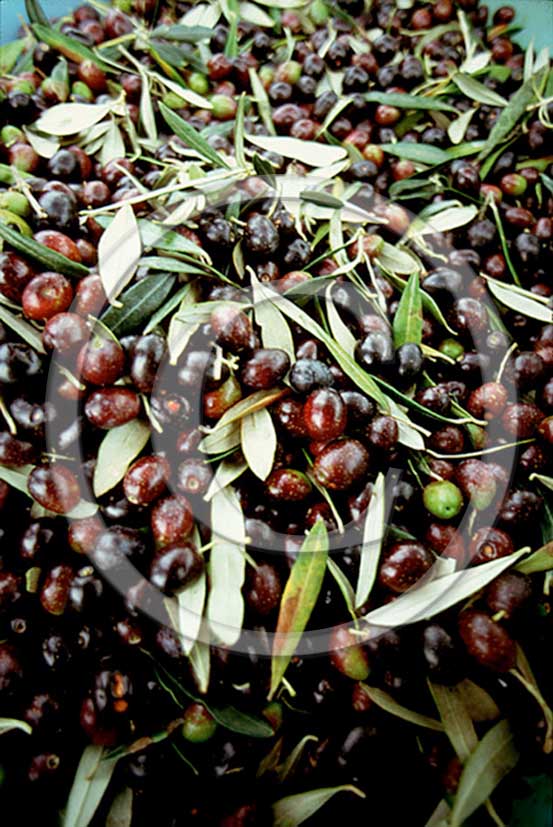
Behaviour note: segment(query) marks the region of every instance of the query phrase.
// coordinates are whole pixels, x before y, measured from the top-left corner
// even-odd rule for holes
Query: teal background
[[[516,24],[522,28],[513,38],[523,46],[527,45],[533,37],[536,50],[548,45],[553,53],[553,0],[511,0],[510,4],[516,7]],[[528,797],[515,803],[510,820],[510,827],[551,827],[551,784],[545,775],[540,777],[528,779]],[[0,43],[14,39],[22,20],[26,18],[24,0],[0,0]],[[47,16],[58,17],[64,15],[78,4],[75,0],[41,0],[41,4]],[[491,12],[501,6],[509,4],[509,0],[486,0]],[[471,820],[470,824],[481,825],[480,819]],[[487,824],[492,824],[488,819]]]

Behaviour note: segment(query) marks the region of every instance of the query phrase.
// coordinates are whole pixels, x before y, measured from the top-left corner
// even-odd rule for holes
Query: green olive
[[[423,494],[423,501],[426,508],[431,514],[439,519],[451,519],[459,514],[463,505],[463,497],[460,489],[452,482],[445,480],[439,480],[428,484],[425,488]]]

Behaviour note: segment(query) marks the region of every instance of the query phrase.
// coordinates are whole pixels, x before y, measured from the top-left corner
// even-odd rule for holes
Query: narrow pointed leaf
[[[138,265],[142,250],[141,238],[134,212],[130,205],[124,204],[119,210],[111,223],[101,236],[98,247],[98,269],[107,298],[112,303],[132,278]]]
[[[272,418],[265,407],[248,415],[241,420],[241,443],[242,451],[250,469],[260,480],[264,480],[268,477],[273,465],[275,453],[277,446],[277,437]]]
[[[364,604],[369,596],[376,578],[384,533],[385,507],[385,500],[384,475],[379,473],[374,485],[365,518],[358,577],[355,596],[355,607],[358,608]]]
[[[406,708],[400,704],[390,695],[377,687],[362,684],[364,690],[375,704],[389,713],[413,724],[436,731],[442,732],[444,729],[443,724],[438,720]]]
[[[167,124],[180,139],[188,146],[196,151],[203,158],[218,167],[228,169],[229,165],[220,154],[216,152],[197,130],[185,121],[168,107],[161,103],[159,105],[160,112]]]
[[[339,792],[350,792],[362,798],[366,795],[355,787],[350,785],[343,785],[331,788],[323,788],[288,796],[276,802],[273,806],[273,827],[298,827],[318,811]]]
[[[396,348],[407,343],[421,344],[422,338],[423,317],[422,312],[422,298],[418,273],[414,272],[410,277],[405,287],[393,320],[393,332],[394,344]]]
[[[88,827],[101,801],[110,781],[118,758],[104,759],[104,747],[91,745],[85,748],[78,766],[68,800],[63,823],[63,827]]]
[[[20,730],[27,734],[32,734],[32,727],[27,722],[11,718],[0,718],[0,735],[1,735],[14,730]]]
[[[161,274],[145,277],[119,295],[118,306],[110,306],[102,316],[101,320],[116,336],[120,337],[133,330],[146,320],[152,318],[152,315],[163,302],[170,292],[175,282],[175,277],[171,274]]]
[[[93,482],[93,491],[95,496],[99,497],[109,491],[123,479],[130,464],[140,453],[150,438],[150,429],[143,421],[136,419],[108,430],[99,447],[97,460],[94,471]]]
[[[325,574],[328,554],[328,537],[326,527],[322,521],[317,521],[306,536],[291,571],[282,596],[273,647],[272,658],[270,697],[276,692],[292,656],[305,629],[318,598]]]

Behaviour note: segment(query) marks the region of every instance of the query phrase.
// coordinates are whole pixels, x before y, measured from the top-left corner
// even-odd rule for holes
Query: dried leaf
[[[125,203],[119,210],[110,224],[101,236],[98,247],[98,267],[103,287],[109,302],[113,304],[117,296],[133,277],[139,262],[142,250],[142,245],[137,222],[132,207]]]
[[[364,604],[369,596],[376,578],[385,528],[385,479],[383,474],[379,473],[373,487],[365,518],[362,544],[361,548],[358,577],[355,596],[355,607],[358,608]]]
[[[277,436],[272,419],[266,408],[262,408],[242,418],[241,423],[241,448],[250,469],[258,479],[264,480],[268,477],[271,471],[277,446]]]
[[[521,550],[502,558],[478,566],[474,568],[454,573],[423,584],[403,594],[395,601],[369,612],[364,619],[370,625],[392,627],[430,618],[470,596],[485,586],[501,573],[519,560],[527,551]]]
[[[103,438],[98,450],[98,455],[93,478],[93,491],[95,496],[99,497],[109,491],[123,479],[130,464],[140,453],[150,438],[150,428],[138,418],[121,425],[110,429]]]
[[[101,801],[110,781],[118,758],[104,759],[104,747],[91,745],[85,748],[79,763],[69,796],[63,823],[63,827],[88,827]]]
[[[427,716],[408,709],[399,704],[392,696],[378,688],[367,685],[363,683],[363,689],[374,703],[381,708],[393,715],[416,725],[436,731],[443,732],[444,728],[441,722]]]
[[[133,812],[133,792],[131,788],[126,787],[115,797],[106,819],[106,823],[105,827],[131,827]]]
[[[271,682],[269,698],[273,696],[278,688],[291,658],[295,651],[317,601],[325,574],[328,554],[328,535],[324,522],[317,521],[306,536],[291,571],[282,595],[272,654]]]
[[[34,125],[35,130],[49,134],[47,135],[64,136],[71,135],[86,130],[106,117],[114,103],[104,104],[66,103],[60,103],[44,111]]]
[[[237,496],[233,489],[227,487],[213,496],[211,503],[211,518],[213,545],[210,554],[209,569],[210,589],[207,602],[206,619],[215,638],[223,645],[230,646],[235,644],[241,633],[244,611],[244,603],[241,591],[245,575],[245,543],[246,539],[243,513]]]
[[[323,807],[336,794],[342,792],[350,792],[364,799],[365,794],[352,785],[343,785],[331,788],[323,788],[302,793],[291,795],[277,801],[273,806],[273,827],[298,827]]]
[[[519,754],[515,747],[513,735],[507,721],[503,720],[486,733],[468,760],[463,770],[453,804],[450,820],[450,827],[461,827],[473,812],[487,800],[493,791],[508,773],[512,771],[518,762]]]
[[[326,167],[346,157],[347,151],[343,147],[302,140],[286,136],[274,136],[245,135],[248,141],[264,150],[274,152],[288,158],[295,160],[313,167]]]
[[[407,343],[414,343],[420,345],[422,338],[423,317],[422,306],[422,299],[418,272],[413,272],[410,277],[404,289],[396,312],[393,319],[393,334],[394,344],[396,348]]]
[[[454,120],[450,124],[447,131],[448,132],[448,136],[453,144],[456,145],[461,143],[465,135],[467,129],[477,109],[469,109]]]
[[[493,279],[487,278],[487,284],[488,288],[494,297],[505,306],[527,317],[536,319],[545,323],[549,324],[553,322],[553,311],[545,304],[539,301],[528,291],[519,290],[514,286],[499,282]]]

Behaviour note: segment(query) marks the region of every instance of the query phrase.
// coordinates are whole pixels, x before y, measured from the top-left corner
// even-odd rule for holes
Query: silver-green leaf
[[[93,492],[98,498],[109,491],[123,479],[130,464],[140,453],[150,438],[150,428],[140,419],[135,419],[122,425],[112,428],[107,432],[100,445],[93,478]]]

